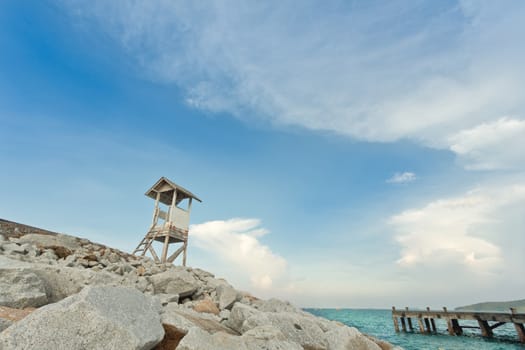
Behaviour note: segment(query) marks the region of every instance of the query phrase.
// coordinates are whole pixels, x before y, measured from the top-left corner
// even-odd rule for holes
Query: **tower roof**
[[[172,190],[176,190],[177,194],[176,203],[177,203],[186,198],[193,198],[202,203],[201,199],[200,199],[191,192],[181,186],[176,184],[170,180],[164,177],[162,177],[144,194],[152,199],[156,199],[157,193],[160,192],[160,196],[159,201],[167,205],[171,205],[173,197],[173,193]]]

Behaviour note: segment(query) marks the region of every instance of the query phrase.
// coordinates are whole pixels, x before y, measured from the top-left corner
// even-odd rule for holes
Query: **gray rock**
[[[221,310],[219,314],[219,318],[222,320],[220,321],[227,320],[230,316],[231,311],[229,310]]]
[[[88,287],[78,294],[67,298],[57,303],[45,306],[39,309],[7,329],[0,334],[0,348],[11,349],[99,349],[151,349],[164,337],[164,331],[161,325],[159,313],[160,305],[153,299],[133,289],[118,287]]]
[[[243,325],[246,320],[253,316],[263,314],[257,310],[250,306],[243,304],[239,303],[235,303],[233,307],[229,316],[228,320],[224,322],[225,325],[234,330],[242,334]]]
[[[240,300],[240,294],[234,289],[230,286],[226,285],[221,285],[219,286],[218,286],[216,291],[219,305],[219,309],[223,310],[226,309],[231,309],[231,308],[236,301]]]
[[[163,309],[162,318],[162,323],[176,327],[181,333],[187,333],[191,328],[196,327],[204,330],[209,333],[218,333],[216,332],[228,333],[234,335],[239,335],[235,332],[219,322],[220,321],[218,317],[211,314],[196,312],[190,309],[183,308],[176,304],[169,304]]]
[[[159,293],[161,294],[156,294],[155,297],[159,299],[159,301],[163,307],[169,303],[177,303],[179,300],[179,295],[177,294],[169,294]]]
[[[239,336],[232,336],[225,333],[218,333],[211,335],[205,331],[197,327],[192,327],[177,346],[177,350],[249,350]]]
[[[43,251],[39,258],[39,260],[47,260],[55,262],[57,259],[58,261],[58,257],[53,250],[47,249]]]
[[[32,234],[27,234],[19,238],[19,242],[24,243],[29,243],[34,245],[43,247],[54,246],[62,246],[67,248],[73,250],[80,248],[79,240],[75,237],[70,236],[61,234],[54,235]]]
[[[328,346],[328,350],[382,350],[379,346],[371,340],[366,337],[353,327],[349,327],[341,325],[329,331],[324,334],[325,339]]]
[[[242,337],[248,349],[280,350],[303,350],[304,348],[297,343],[292,342],[286,339],[282,332],[273,326],[258,326],[243,334]]]
[[[204,281],[215,277],[212,273],[206,271],[198,268],[194,268],[192,271],[196,276],[198,278]]]
[[[244,333],[242,337],[250,337],[261,340],[271,340],[269,339],[285,340],[284,334],[279,330],[273,326],[269,325],[264,326],[259,326],[252,329]]]
[[[197,291],[200,284],[193,276],[191,273],[183,269],[171,269],[166,271],[149,277],[150,281],[153,285],[155,295],[156,294],[160,293],[171,294],[178,294],[180,298],[188,297]]]
[[[111,252],[108,256],[108,261],[111,263],[116,263],[120,261],[120,257],[117,254],[113,252]]]
[[[15,259],[14,260],[15,256],[10,256],[0,255],[0,270],[5,269],[14,269],[29,268],[33,266],[31,263],[25,262]]]
[[[321,349],[325,349],[327,346],[323,331],[314,318],[305,316],[301,314],[286,312],[273,313],[273,312],[266,313],[258,311],[250,313],[245,312],[242,316],[238,316],[239,305],[243,305],[245,310],[250,307],[240,303],[236,303],[233,309],[227,324],[231,324],[229,320],[245,318],[240,328],[240,332],[244,334],[252,329],[262,326],[272,326],[281,331],[287,340],[297,343],[306,348]],[[239,321],[237,320],[233,325],[238,327]]]
[[[10,320],[2,318],[0,318],[0,332],[1,332],[13,324],[14,322]]]
[[[3,244],[2,247],[5,253],[8,254],[25,254],[26,252],[24,248],[16,243],[5,243],[7,244]]]
[[[56,302],[74,294],[78,293],[93,276],[94,272],[82,269],[63,267],[59,265],[55,266],[39,266],[34,264],[31,270],[44,281],[46,293],[48,297],[49,302]]]
[[[186,336],[182,340],[177,347],[177,350],[303,350],[303,347],[295,343],[289,341],[278,339],[260,339],[251,335],[241,337],[220,332],[211,335],[199,328],[194,327],[190,329]]]
[[[48,300],[45,287],[45,283],[41,278],[31,271],[27,269],[2,269],[0,266],[0,305],[16,308],[37,307],[47,304]]]
[[[272,298],[268,300],[258,300],[253,303],[254,307],[261,311],[266,312],[296,312],[298,313],[302,311],[287,302]]]

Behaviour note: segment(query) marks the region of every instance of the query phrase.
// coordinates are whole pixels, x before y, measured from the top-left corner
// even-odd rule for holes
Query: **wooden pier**
[[[419,332],[427,334],[436,333],[437,331],[435,319],[442,319],[446,321],[448,334],[458,336],[463,334],[463,329],[468,328],[480,329],[482,337],[490,338],[494,337],[493,330],[505,324],[510,323],[514,324],[518,336],[518,340],[522,343],[525,343],[525,313],[516,313],[515,309],[511,308],[509,313],[493,312],[474,312],[448,311],[446,307],[441,311],[427,309],[425,310],[411,310],[407,307],[403,310],[398,310],[392,306],[392,315],[395,331],[414,332],[413,318],[417,322]],[[477,321],[478,326],[462,325],[459,322],[464,320],[468,320]]]

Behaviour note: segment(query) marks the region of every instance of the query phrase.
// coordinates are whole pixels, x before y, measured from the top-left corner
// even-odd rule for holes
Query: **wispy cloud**
[[[210,221],[205,223],[192,225],[190,231],[196,245],[212,254],[216,254],[220,258],[235,266],[236,272],[242,275],[247,275],[253,287],[259,290],[275,288],[275,282],[280,281],[287,271],[287,263],[284,258],[272,252],[270,248],[259,241],[260,237],[268,233],[268,231],[260,227],[260,221],[256,219],[249,219],[233,218],[235,219]]]
[[[279,124],[297,125],[314,130],[328,130],[367,141],[392,141],[409,138],[427,146],[461,152],[454,135],[496,121],[512,112],[518,122],[525,119],[525,67],[521,61],[525,53],[520,36],[525,10],[525,2],[508,0],[499,3],[466,1],[429,3],[394,1],[331,3],[320,7],[314,2],[305,2],[299,8],[292,0],[273,3],[213,1],[204,5],[192,2],[157,1],[153,2],[103,1],[64,2],[72,11],[108,32],[136,59],[152,78],[175,83],[185,90],[187,102],[196,108],[232,113],[240,118],[255,116]],[[487,167],[482,153],[466,162],[468,168],[479,169]],[[492,156],[506,158],[508,148],[494,148]],[[488,160],[490,168],[502,165]]]
[[[386,180],[387,183],[402,184],[409,183],[415,181],[417,178],[414,172],[404,172],[402,173],[396,173],[390,178]]]
[[[456,153],[467,168],[479,170],[508,169],[523,169],[525,162],[525,120],[521,120],[508,118],[502,118],[495,121],[480,124],[470,129],[463,130],[454,135],[450,139],[450,149]]]

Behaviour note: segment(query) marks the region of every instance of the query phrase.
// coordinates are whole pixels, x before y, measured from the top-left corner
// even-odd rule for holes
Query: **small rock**
[[[110,263],[116,263],[120,261],[120,258],[116,253],[112,252],[108,255],[108,259]]]
[[[168,304],[169,303],[178,303],[179,297],[179,295],[175,294],[167,294],[161,293],[155,295],[163,306]]]
[[[195,301],[193,306],[193,310],[197,312],[210,313],[215,315],[219,315],[220,311],[216,305],[212,300],[208,299],[204,299],[204,300]]]
[[[8,244],[3,244],[2,247],[6,254],[24,254],[26,253],[25,249],[18,244],[16,243],[6,243]]]
[[[146,268],[145,270],[144,266],[140,265],[136,268],[136,272],[138,276],[143,276],[146,272]]]
[[[221,322],[228,319],[230,316],[231,311],[229,310],[221,310],[219,314],[219,318],[221,319]]]
[[[95,266],[99,265],[98,261],[88,261],[88,267],[95,267]]]
[[[57,257],[60,259],[64,259],[68,257],[73,253],[71,249],[68,248],[63,246],[58,246],[55,245],[51,246],[44,247],[47,249],[52,249]]]
[[[83,259],[87,260],[88,261],[97,261],[98,263],[98,258],[95,254],[91,253],[93,254],[88,254],[84,256],[83,255]]]
[[[85,259],[81,258],[82,259],[77,259],[77,261],[76,262],[82,266],[87,268],[88,266],[89,268],[89,261]]]

